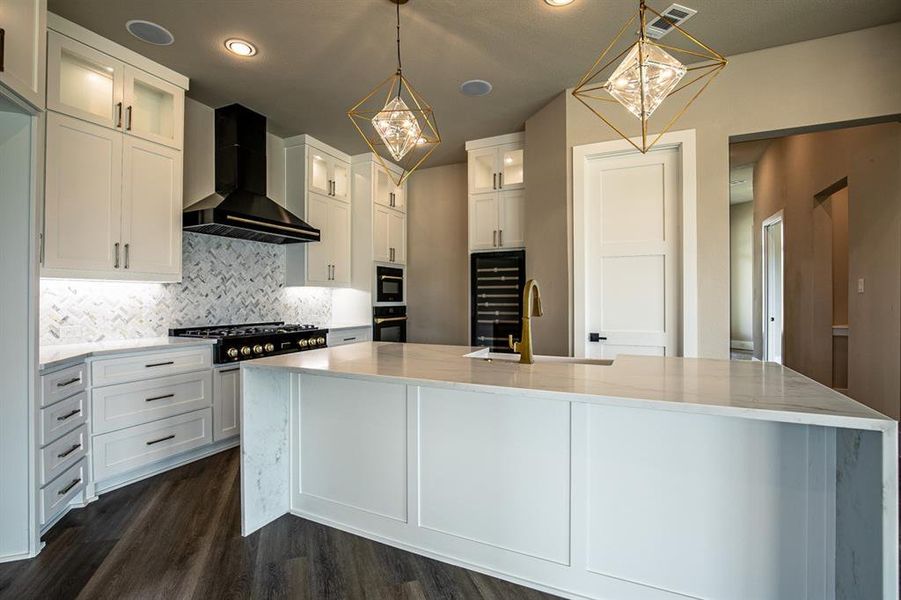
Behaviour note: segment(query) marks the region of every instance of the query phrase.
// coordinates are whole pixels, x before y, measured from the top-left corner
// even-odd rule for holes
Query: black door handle
[[[592,342],[606,341],[608,339],[604,336],[600,336],[600,335],[601,334],[592,332],[593,333],[589,333],[589,341]]]

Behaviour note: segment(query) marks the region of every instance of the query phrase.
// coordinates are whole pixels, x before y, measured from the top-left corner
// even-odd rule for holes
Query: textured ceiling
[[[192,78],[189,96],[214,107],[237,101],[270,117],[269,130],[281,136],[307,133],[350,153],[365,151],[344,111],[394,70],[394,5],[387,0],[49,0],[50,10]],[[526,119],[562,90],[573,85],[638,4],[627,0],[577,0],[568,7],[552,8],[542,0],[412,0],[401,8],[405,74],[434,108],[444,141],[429,161],[430,166],[465,160],[464,140],[521,130]],[[901,3],[896,0],[682,0],[699,12],[685,27],[725,56],[790,43],[901,20]],[[144,19],[160,23],[176,36],[174,46],[153,47],[130,36],[123,27],[128,19]],[[227,37],[244,37],[259,45],[259,55],[242,60],[226,53],[222,45]],[[456,90],[462,81],[473,78],[487,79],[495,85],[491,95],[479,98],[464,97]],[[671,2],[655,0],[650,5],[661,11]]]

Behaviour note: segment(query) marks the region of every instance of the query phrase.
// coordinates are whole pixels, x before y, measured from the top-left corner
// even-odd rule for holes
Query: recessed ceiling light
[[[556,7],[563,6],[570,4],[575,0],[545,0],[546,4]]]
[[[492,91],[493,87],[491,83],[484,80],[474,79],[466,81],[460,85],[460,92],[465,95],[472,96],[483,96],[488,94]]]
[[[173,34],[163,27],[150,21],[136,19],[127,21],[126,28],[133,36],[145,42],[156,45],[170,45],[174,42],[174,38]]]
[[[235,38],[226,40],[225,47],[231,52],[237,55],[245,57],[253,56],[258,52],[254,45],[247,41]]]

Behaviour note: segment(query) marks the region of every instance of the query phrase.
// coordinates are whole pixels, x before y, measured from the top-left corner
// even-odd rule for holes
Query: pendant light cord
[[[402,88],[402,78],[401,80],[402,73],[401,52],[400,29],[400,2],[396,2],[396,33],[397,55],[397,66],[398,84],[397,97],[400,97]]]

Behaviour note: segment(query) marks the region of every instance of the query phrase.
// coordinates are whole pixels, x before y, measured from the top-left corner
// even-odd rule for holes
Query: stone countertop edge
[[[122,354],[139,351],[161,350],[179,347],[202,346],[212,346],[217,340],[200,338],[162,337],[155,338],[143,338],[127,340],[113,340],[89,343],[41,346],[39,352],[39,370],[42,372],[76,364],[92,357]]]

